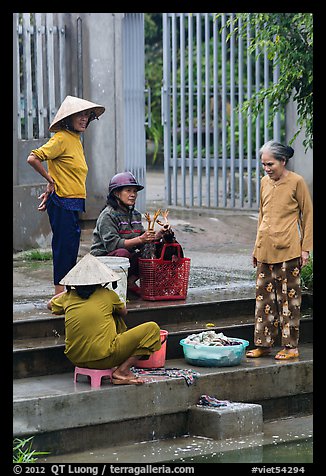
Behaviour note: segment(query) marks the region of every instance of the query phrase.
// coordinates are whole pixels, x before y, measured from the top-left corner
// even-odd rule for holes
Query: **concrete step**
[[[13,374],[14,378],[23,378],[44,375],[48,375],[56,373],[69,371],[73,369],[73,364],[64,356],[65,340],[64,335],[57,336],[53,335],[51,337],[20,339],[14,341],[13,346]],[[253,320],[245,319],[240,316],[237,318],[231,318],[224,320],[217,326],[207,328],[203,322],[185,322],[180,326],[176,324],[166,325],[163,327],[168,331],[167,358],[179,358],[183,356],[183,351],[179,341],[192,333],[197,333],[206,330],[214,330],[217,332],[222,332],[229,337],[236,337],[248,340],[251,346],[253,346],[253,336],[254,324]],[[313,325],[312,316],[301,321],[300,343],[312,342],[312,329]]]
[[[106,464],[111,463],[115,464],[138,463],[154,464],[172,462],[181,464],[188,463],[244,463],[276,463],[275,454],[280,446],[286,445],[286,456],[282,455],[282,462],[313,463],[312,458],[308,461],[302,453],[302,444],[311,444],[313,437],[313,415],[291,417],[263,422],[263,432],[251,435],[219,440],[188,435],[180,437],[153,440],[116,446],[106,446],[95,449],[94,448],[80,452],[59,455],[55,456],[49,455],[39,459],[38,463],[64,464],[68,463],[89,464]],[[289,454],[289,445],[295,444],[297,449],[296,454]],[[266,461],[266,451],[275,450],[273,457]]]
[[[254,299],[247,298],[222,301],[208,301],[189,303],[172,303],[164,302],[156,305],[142,302],[142,306],[128,303],[129,311],[126,321],[128,327],[132,327],[149,320],[154,321],[169,332],[167,350],[167,359],[183,357],[183,350],[179,343],[181,339],[192,333],[197,333],[208,329],[223,332],[226,336],[247,339],[252,346],[254,319]],[[22,310],[19,317],[14,320],[13,371],[14,378],[23,378],[65,372],[74,368],[64,354],[64,316],[53,317],[50,312],[44,308],[38,308],[39,313],[33,316],[32,310],[25,309],[25,318],[21,318]],[[312,312],[310,308],[310,296],[306,296],[303,301],[303,307],[300,338],[302,343],[312,341]]]
[[[264,420],[280,418],[295,414],[312,414],[313,349],[311,344],[300,344],[300,357],[296,360],[280,362],[270,356],[259,359],[244,359],[240,365],[233,367],[208,368],[191,366],[183,359],[169,359],[166,363],[166,368],[190,369],[200,373],[190,386],[183,377],[148,376],[145,385],[114,386],[106,379],[98,389],[91,388],[86,378],[74,383],[73,372],[20,379],[14,379],[13,386],[14,436],[23,437],[34,435],[34,449],[51,451],[51,455],[88,450],[105,446],[112,446],[164,438],[179,437],[190,433],[189,413],[202,394],[210,395],[222,400],[262,405]]]
[[[127,302],[128,314],[126,320],[133,325],[137,325],[143,322],[155,319],[163,325],[173,322],[179,323],[183,321],[194,321],[201,319],[211,320],[222,316],[226,318],[230,316],[241,315],[253,316],[255,301],[253,292],[240,293],[219,293],[212,289],[198,289],[189,292],[186,300],[170,301],[145,301],[141,299],[132,299]],[[64,316],[54,316],[46,307],[47,299],[16,301],[13,306],[13,325],[14,339],[52,336],[54,326],[61,335],[64,327]],[[311,308],[311,297],[306,295],[303,305]]]

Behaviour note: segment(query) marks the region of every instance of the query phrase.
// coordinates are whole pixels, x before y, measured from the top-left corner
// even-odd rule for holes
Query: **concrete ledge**
[[[202,436],[215,439],[222,439],[233,438],[255,434],[262,433],[263,429],[263,417],[262,406],[257,404],[231,402],[225,407],[219,407],[215,408],[207,407],[199,407],[197,406],[189,408],[188,425],[189,434],[195,436]]]
[[[190,407],[197,404],[200,395],[206,394],[218,397],[219,399],[237,402],[260,402],[266,399],[306,394],[312,392],[313,363],[311,346],[302,346],[300,357],[303,361],[291,362],[277,362],[272,357],[263,359],[259,364],[253,359],[245,361],[239,367],[221,368],[194,368],[201,373],[193,385],[188,386],[183,378],[158,378],[141,386],[114,386],[109,383],[104,384],[100,389],[91,389],[87,382],[73,383],[73,373],[15,380],[13,409],[14,415],[14,435],[19,436],[106,423],[109,423],[188,411]],[[189,368],[182,358],[167,362],[170,368]]]
[[[159,442],[160,447],[170,441],[169,447],[178,438],[186,437],[191,438],[197,438],[201,441],[205,441],[205,446],[223,442],[223,439],[216,439],[199,436],[190,436],[188,431],[189,411],[176,413],[151,416],[135,419],[85,426],[27,435],[25,436],[33,436],[33,448],[37,451],[51,450],[51,456],[84,451],[89,455],[89,451],[108,447],[117,448],[127,444],[129,449],[136,443],[141,443],[143,448],[145,442]],[[238,437],[243,445],[243,440],[255,441],[254,445],[261,445],[262,433]],[[281,417],[286,418],[285,422],[296,413],[281,414],[275,412],[273,416],[274,421]],[[312,406],[309,411],[300,412],[300,416],[312,414]],[[300,405],[300,396],[289,397]],[[263,401],[262,406],[265,417],[265,405]],[[228,438],[228,445],[232,439]],[[309,397],[312,401],[312,393]],[[82,461],[78,458],[76,462]],[[308,398],[308,394],[303,397]]]
[[[307,440],[312,442],[313,430],[313,417],[311,413],[303,417],[293,417],[282,420],[278,419],[264,424],[263,433],[222,440],[185,435],[162,438],[160,422],[152,421],[152,431],[145,435],[137,433],[138,429],[134,424],[130,429],[140,444],[130,443],[125,443],[126,429],[117,424],[113,428],[102,425],[93,433],[90,428],[84,428],[88,433],[83,435],[82,442],[80,431],[70,432],[62,434],[58,440],[53,434],[44,436],[40,442],[37,436],[33,441],[33,447],[40,451],[49,450],[51,454],[38,460],[38,463],[54,463],[58,464],[67,463],[109,463],[155,463],[171,462],[184,457],[192,464],[191,458],[196,458],[197,462],[210,463],[264,463],[263,447],[268,446],[277,446],[277,442],[299,444]],[[176,418],[170,419],[168,414],[164,419],[163,423],[178,431]],[[109,434],[116,436],[115,443],[107,443]],[[84,444],[82,451],[76,444],[76,439],[80,445]],[[76,450],[71,452],[71,445],[75,445]],[[180,428],[184,424],[180,421]],[[59,451],[53,451],[55,447]]]
[[[144,308],[129,308],[129,317],[126,321],[128,328],[133,327],[139,323],[151,320],[157,322],[160,327],[169,331],[166,359],[177,359],[183,357],[183,350],[179,342],[189,334],[207,329],[205,325],[211,320],[216,325],[210,329],[221,332],[230,337],[240,337],[249,341],[252,346],[254,319],[253,315],[247,314],[254,303],[254,300],[243,299],[230,302],[230,310],[227,310],[226,302],[190,303],[177,306],[165,306]],[[31,310],[31,306],[26,303],[26,319],[21,318],[24,314],[24,305],[16,305],[16,310],[22,309],[13,326],[14,343],[13,350],[13,375],[15,379],[67,372],[73,368],[64,354],[64,316],[52,316],[49,311],[42,308],[36,309],[34,319]],[[301,319],[300,330],[300,344],[312,342],[313,322],[312,316]],[[305,294],[303,301],[303,309],[309,308],[310,296]],[[160,319],[165,313],[164,324]],[[280,344],[278,335],[276,346]],[[198,317],[195,319],[195,309]],[[59,333],[61,337],[57,337]]]

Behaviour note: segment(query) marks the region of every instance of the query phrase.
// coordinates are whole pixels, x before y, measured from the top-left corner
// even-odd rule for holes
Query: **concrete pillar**
[[[123,13],[80,13],[71,15],[71,27],[76,41],[77,18],[81,18],[82,39],[83,98],[103,105],[106,109],[98,121],[92,121],[84,134],[83,142],[86,159],[89,169],[86,186],[87,190],[86,213],[81,215],[83,220],[95,219],[105,204],[109,180],[117,171],[123,168],[124,157],[123,144],[123,102],[122,39],[122,25]],[[70,51],[74,51],[73,44]]]

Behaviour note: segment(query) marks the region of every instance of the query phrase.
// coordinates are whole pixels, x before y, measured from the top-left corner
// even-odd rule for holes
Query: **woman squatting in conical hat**
[[[160,327],[154,322],[145,322],[128,330],[123,318],[128,313],[124,302],[120,300],[116,292],[106,287],[108,283],[114,283],[121,278],[91,254],[87,254],[76,264],[60,282],[67,287],[67,291],[62,292],[52,298],[48,303],[48,308],[55,314],[65,314],[65,354],[73,364],[79,367],[95,369],[113,369],[111,378],[112,384],[141,384],[145,382],[136,376],[130,369],[140,359],[148,359],[152,353],[161,349]]]
[[[47,211],[52,231],[53,274],[55,294],[64,290],[64,286],[58,283],[76,263],[80,240],[79,212],[85,212],[86,180],[88,169],[81,140],[81,135],[86,129],[91,121],[103,114],[106,109],[102,106],[74,96],[67,96],[58,110],[49,130],[56,133],[44,145],[37,149],[32,150],[27,161],[47,182],[46,190],[39,198],[41,202],[38,208],[39,211]],[[48,165],[48,172],[42,165],[45,160]]]

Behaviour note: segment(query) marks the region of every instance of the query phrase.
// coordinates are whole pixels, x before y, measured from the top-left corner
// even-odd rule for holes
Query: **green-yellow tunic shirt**
[[[122,318],[117,317],[112,315],[115,311],[123,308],[124,304],[115,292],[106,288],[102,287],[97,289],[88,299],[82,299],[73,289],[51,300],[52,310],[53,314],[65,314],[65,354],[72,362],[76,364],[84,362],[89,362],[101,359],[111,355],[113,343],[118,333],[124,332],[127,328]]]
[[[311,197],[307,186],[303,178],[299,175],[289,170],[287,175],[276,181],[272,180],[268,175],[264,176],[261,181],[260,202],[257,235],[253,254],[258,261],[271,264],[290,260],[301,256],[301,251],[311,251],[313,248],[313,210]]]

